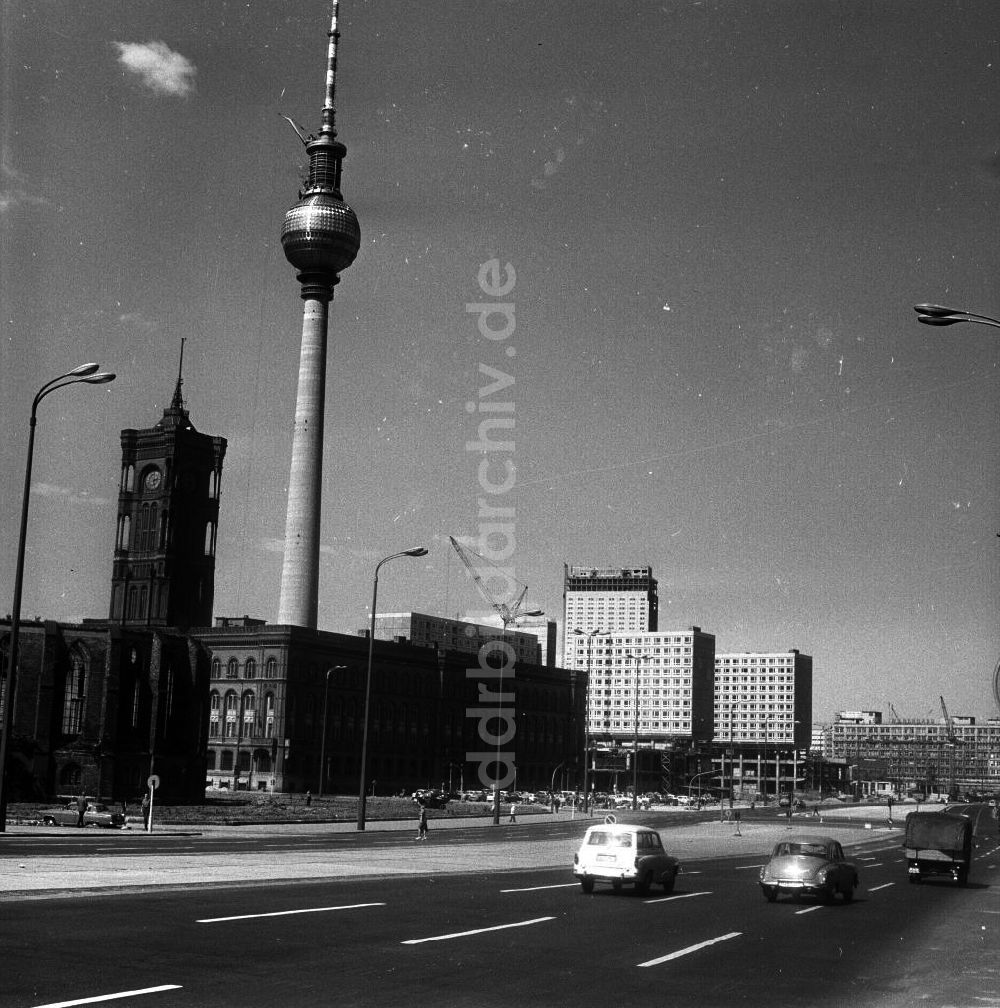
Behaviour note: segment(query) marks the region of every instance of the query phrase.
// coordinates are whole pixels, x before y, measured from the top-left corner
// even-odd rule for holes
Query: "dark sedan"
[[[105,805],[92,801],[88,801],[83,820],[83,826],[94,826],[110,828],[122,828],[125,823],[125,818],[121,811],[113,811]],[[79,821],[79,813],[77,801],[71,801],[64,806],[39,811],[39,816],[45,825],[59,825],[76,826]]]

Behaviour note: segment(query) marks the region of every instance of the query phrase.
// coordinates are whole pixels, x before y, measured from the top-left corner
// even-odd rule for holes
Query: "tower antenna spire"
[[[182,375],[183,365],[184,346],[187,338],[181,337],[181,343],[180,356],[177,380],[172,402],[171,408],[180,410],[183,409],[182,387],[183,381]]]
[[[336,137],[337,133],[335,126],[337,54],[340,35],[338,26],[339,6],[339,0],[332,0],[331,22],[328,34],[329,39],[326,77],[325,98],[322,113],[321,133],[327,134],[332,137]]]

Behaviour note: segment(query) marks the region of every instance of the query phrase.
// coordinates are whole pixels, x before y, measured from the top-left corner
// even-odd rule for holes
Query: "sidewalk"
[[[368,821],[367,833],[382,836],[362,847],[318,851],[305,845],[292,856],[270,850],[199,854],[138,854],[116,851],[122,833],[108,830],[106,844],[88,857],[40,855],[20,859],[7,853],[5,840],[27,836],[71,837],[72,831],[62,828],[14,826],[0,836],[0,900],[115,893],[125,889],[204,887],[284,880],[288,881],[373,876],[393,876],[521,869],[565,868],[568,881],[574,853],[586,826],[603,819],[604,811],[590,817],[568,815],[527,817],[516,823],[493,827],[491,816],[477,819],[432,819],[428,842],[407,844],[405,834],[415,832],[413,820]],[[846,821],[865,810],[837,809],[822,818],[776,815],[773,822],[722,823],[718,820],[673,824],[684,812],[663,811],[663,838],[668,850],[683,861],[695,858],[766,855],[775,841],[790,831],[834,835],[846,845],[878,840],[897,845],[899,829],[887,829],[884,818],[866,830]],[[130,838],[176,838],[180,850],[185,836],[210,835],[265,839],[280,835],[310,836],[357,832],[355,822],[253,826],[174,827],[157,830],[150,834],[130,832]],[[450,830],[484,827],[501,830],[507,842],[453,843],[446,837]],[[579,824],[571,839],[538,838],[535,824],[556,822]]]

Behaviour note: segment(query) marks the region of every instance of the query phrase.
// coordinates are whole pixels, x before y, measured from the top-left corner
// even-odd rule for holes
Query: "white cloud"
[[[114,43],[119,53],[119,61],[125,68],[138,76],[144,85],[156,94],[183,97],[193,92],[196,69],[187,58],[173,51],[164,42],[155,41],[147,43]]]
[[[119,315],[119,322],[125,327],[139,334],[146,335],[150,335],[158,329],[158,321],[145,317],[141,312],[130,312]]]
[[[36,205],[48,205],[49,201],[43,197],[35,195],[30,192],[27,180],[24,175],[7,164],[1,164],[0,169],[0,212],[4,212],[14,207]]]
[[[93,495],[85,491],[78,491],[71,488],[39,482],[31,484],[31,492],[33,496],[47,498],[60,498],[76,504],[99,507],[103,507],[111,503],[111,499],[97,495]]]

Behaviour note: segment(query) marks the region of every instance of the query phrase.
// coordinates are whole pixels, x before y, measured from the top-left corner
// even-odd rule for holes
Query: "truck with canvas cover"
[[[913,812],[906,817],[904,839],[903,844],[910,883],[918,883],[925,877],[931,875],[948,875],[960,885],[966,885],[971,858],[972,822],[967,816],[945,812]]]

